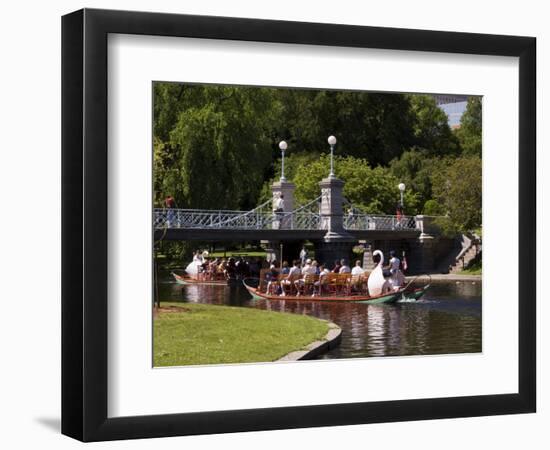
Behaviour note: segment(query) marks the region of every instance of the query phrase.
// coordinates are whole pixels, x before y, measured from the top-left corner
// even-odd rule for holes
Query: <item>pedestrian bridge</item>
[[[321,239],[328,230],[329,221],[327,216],[320,213],[319,197],[289,212],[273,212],[271,199],[251,211],[182,209],[153,209],[155,235],[164,234],[164,239],[189,240],[278,239],[290,240]],[[358,239],[372,238],[399,239],[416,237],[421,233],[414,216],[400,216],[368,214],[348,203],[342,218],[344,230]]]

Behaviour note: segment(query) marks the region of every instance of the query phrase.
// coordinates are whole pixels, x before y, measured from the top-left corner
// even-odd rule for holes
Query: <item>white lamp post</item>
[[[404,183],[400,183],[398,186],[399,192],[400,190],[400,196],[401,206],[403,209],[404,205],[403,198],[404,192],[406,187]]]
[[[287,181],[286,180],[284,170],[284,165],[285,151],[288,147],[288,146],[287,142],[283,140],[279,143],[279,147],[282,153],[282,164],[280,181],[283,182]]]
[[[336,137],[331,135],[328,139],[328,142],[330,146],[331,151],[330,158],[330,171],[329,178],[335,178],[334,169],[333,157],[334,147],[337,142],[337,141]]]

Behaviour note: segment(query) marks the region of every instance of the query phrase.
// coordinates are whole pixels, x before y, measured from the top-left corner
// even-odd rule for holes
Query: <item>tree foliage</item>
[[[460,127],[456,133],[461,145],[463,153],[467,155],[477,156],[481,157],[482,151],[482,101],[481,97],[472,97],[468,99],[466,110],[461,118]]]
[[[399,159],[395,159],[390,163],[389,168],[394,176],[406,185],[407,188],[418,194],[419,205],[423,205],[433,198],[432,186],[434,174],[446,169],[446,167],[453,158],[448,156],[430,156],[426,150],[414,148],[402,154]]]
[[[168,195],[173,195],[179,208],[250,209],[271,197],[270,183],[280,177],[280,151],[277,144],[283,139],[288,142],[285,175],[296,183],[297,204],[309,201],[319,195],[319,181],[327,175],[329,166],[327,137],[332,134],[339,140],[335,148],[337,176],[346,181],[344,193],[351,202],[372,213],[394,214],[399,195],[397,184],[405,182],[405,213],[411,214],[429,211],[448,215],[462,228],[479,223],[481,190],[480,166],[473,164],[481,154],[481,99],[470,99],[459,131],[452,133],[446,115],[430,96],[346,91],[283,89],[248,87],[197,85],[154,82],[154,192],[156,205]],[[442,184],[446,177],[451,187]],[[443,194],[450,189],[449,198]]]
[[[424,149],[428,156],[456,155],[459,151],[459,143],[449,126],[447,114],[438,107],[433,97],[425,95],[410,95],[412,111],[415,117],[414,132],[416,148]]]
[[[381,167],[372,168],[366,160],[348,156],[335,158],[335,170],[337,177],[345,182],[343,193],[347,200],[367,213],[384,214],[394,214],[400,198],[398,187],[399,181],[392,175],[388,169]],[[320,193],[319,182],[328,176],[330,168],[330,157],[324,153],[319,159],[296,168],[295,175],[293,180],[296,186],[295,196],[298,203],[305,203],[309,200],[316,198]],[[417,212],[418,202],[417,196],[411,191],[407,191],[404,198],[406,214],[413,214]]]
[[[390,171],[396,178],[405,184],[407,189],[417,193],[420,204],[424,204],[431,196],[431,176],[432,170],[431,163],[433,158],[427,156],[426,151],[415,149],[402,153],[400,158],[392,160],[390,164]]]
[[[481,226],[482,216],[481,204],[482,198],[482,169],[481,158],[474,156],[463,156],[454,160],[447,165],[444,170],[437,171],[433,176],[433,190],[434,198],[441,206],[441,210],[448,215],[452,223],[461,231],[473,230]]]
[[[332,134],[338,137],[337,153],[342,156],[349,155],[368,159],[373,164],[386,164],[394,157],[399,156],[402,152],[413,144],[414,136],[413,131],[414,117],[411,111],[408,97],[398,94],[392,95],[351,91],[303,90],[280,90],[277,95],[283,106],[284,125],[278,130],[281,136],[287,136],[291,148],[301,151],[327,151],[327,137]]]
[[[162,180],[156,200],[169,193],[174,195],[179,206],[189,208],[221,208],[225,209],[253,207],[256,203],[264,177],[264,173],[271,163],[272,153],[272,140],[269,136],[271,118],[276,117],[278,111],[274,99],[273,90],[211,86],[199,88],[190,95],[191,99],[183,105],[171,103],[168,108],[178,108],[177,113],[160,109],[158,113],[161,118],[175,120],[169,128],[159,122],[154,146],[155,177]],[[168,142],[161,142],[162,135]],[[168,91],[173,88],[169,84]]]

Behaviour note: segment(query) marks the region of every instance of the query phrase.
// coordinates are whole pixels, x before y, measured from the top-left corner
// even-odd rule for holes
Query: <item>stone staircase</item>
[[[471,261],[475,259],[477,255],[481,252],[481,239],[477,236],[469,236],[463,235],[463,244],[461,252],[457,255],[453,263],[449,267],[449,273],[456,273],[461,271],[468,266]]]

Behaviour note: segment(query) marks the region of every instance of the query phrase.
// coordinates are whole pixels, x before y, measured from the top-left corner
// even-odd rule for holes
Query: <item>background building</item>
[[[440,108],[447,114],[449,126],[452,128],[458,128],[460,125],[460,120],[464,111],[465,113],[468,97],[469,96],[463,95],[435,94],[433,97]]]

